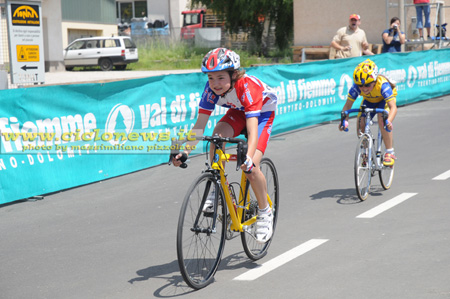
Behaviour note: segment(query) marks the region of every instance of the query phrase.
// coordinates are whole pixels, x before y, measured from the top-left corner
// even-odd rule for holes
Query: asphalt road
[[[279,220],[273,242],[267,256],[258,262],[251,262],[245,257],[239,237],[227,242],[222,261],[214,283],[202,290],[194,292],[184,283],[178,269],[175,242],[178,215],[182,199],[190,184],[204,166],[204,157],[193,157],[185,170],[163,165],[120,177],[54,194],[35,202],[21,202],[0,207],[0,298],[7,298],[196,298],[450,298],[450,177],[450,124],[450,95],[399,108],[394,125],[395,146],[397,158],[395,178],[391,190],[383,191],[376,177],[370,197],[362,203],[356,197],[353,180],[353,158],[357,139],[354,133],[355,121],[350,121],[350,133],[338,132],[337,123],[325,124],[274,137],[266,153],[275,163],[279,172],[281,195]],[[386,203],[397,203],[370,218],[361,218],[368,211]],[[252,276],[266,270],[264,263],[271,260],[278,266],[259,277]],[[248,275],[252,280],[235,280],[241,275]],[[285,258],[286,264],[279,261],[280,255]]]

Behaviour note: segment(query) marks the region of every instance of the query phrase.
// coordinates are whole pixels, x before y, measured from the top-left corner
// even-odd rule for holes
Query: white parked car
[[[138,62],[138,50],[135,44],[130,37],[122,36],[118,36],[116,37],[99,37],[81,38],[70,43],[63,53],[66,70],[71,70],[75,67],[92,66],[99,66],[104,71],[112,70],[113,66],[117,69],[124,70],[129,63]]]

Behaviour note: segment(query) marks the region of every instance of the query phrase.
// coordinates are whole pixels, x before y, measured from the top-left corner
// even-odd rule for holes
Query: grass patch
[[[134,70],[162,70],[185,69],[199,69],[203,58],[210,48],[201,48],[195,47],[190,44],[182,42],[169,42],[165,40],[135,40],[138,47],[139,55],[139,61],[128,65],[127,69]],[[290,51],[288,56],[286,53],[275,52],[268,54],[272,57],[261,57],[242,50],[235,50],[240,55],[242,67],[248,67],[252,65],[259,64],[288,63],[292,63],[292,56]],[[277,57],[271,55],[277,55]]]

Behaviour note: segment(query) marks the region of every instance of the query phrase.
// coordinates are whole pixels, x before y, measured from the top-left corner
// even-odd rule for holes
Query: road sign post
[[[11,71],[11,82],[14,84],[44,83],[45,71],[44,46],[43,39],[42,21],[41,0],[30,0],[26,1],[7,1],[7,16],[9,43],[9,47]]]

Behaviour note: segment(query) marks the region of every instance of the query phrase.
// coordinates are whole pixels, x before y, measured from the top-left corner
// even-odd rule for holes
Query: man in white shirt
[[[368,49],[369,45],[366,36],[365,32],[359,26],[361,22],[360,20],[360,16],[356,14],[352,14],[349,18],[349,25],[338,30],[331,43],[332,48],[336,49],[336,58],[358,57],[364,55],[375,55]]]

